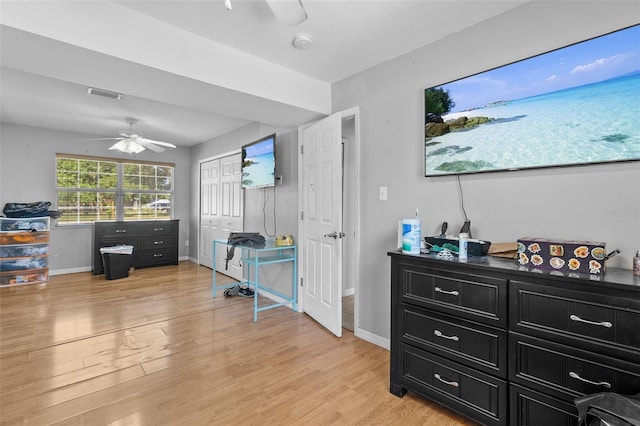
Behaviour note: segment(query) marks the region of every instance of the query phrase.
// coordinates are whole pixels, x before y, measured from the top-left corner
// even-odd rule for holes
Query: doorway
[[[358,195],[359,112],[357,107],[300,128],[299,133],[300,150],[299,155],[300,245],[299,252],[301,309],[338,337],[342,335],[343,321],[343,304],[346,308],[345,317],[349,315],[349,305],[353,306],[352,311],[354,335],[358,335],[358,313],[357,274],[359,238],[357,221],[359,205]]]
[[[344,239],[343,274],[342,326],[343,328],[353,332],[356,330],[355,324],[356,256],[356,228],[357,218],[356,213],[357,209],[356,172],[356,118],[354,114],[342,118],[343,165],[343,225],[344,233],[349,237]]]

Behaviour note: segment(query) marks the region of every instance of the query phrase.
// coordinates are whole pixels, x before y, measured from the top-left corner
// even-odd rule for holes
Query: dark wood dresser
[[[156,220],[146,221],[106,221],[94,222],[93,247],[93,275],[103,274],[104,270],[100,248],[126,244],[134,247],[130,265],[137,268],[171,264],[178,264],[178,242],[179,220]]]
[[[490,425],[576,425],[578,413],[572,401],[577,397],[591,393],[612,392],[629,395],[640,393],[640,279],[629,270],[609,268],[605,275],[562,274],[520,266],[513,260],[486,257],[470,259],[466,262],[441,260],[432,255],[407,255],[397,251],[388,253],[391,258],[391,328],[390,391],[401,398],[408,390],[417,393],[481,424]]]

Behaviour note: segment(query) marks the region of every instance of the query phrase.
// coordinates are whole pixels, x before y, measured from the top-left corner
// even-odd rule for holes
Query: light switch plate
[[[387,200],[387,187],[385,186],[380,186],[379,191],[379,199],[382,200]]]

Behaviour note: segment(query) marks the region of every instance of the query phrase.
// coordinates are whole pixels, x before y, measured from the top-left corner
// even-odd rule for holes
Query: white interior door
[[[243,228],[243,196],[241,188],[241,153],[212,160],[201,163],[200,224],[200,244],[199,263],[204,265],[230,276],[239,281],[242,279],[242,270],[238,253],[226,268],[225,262],[226,252],[224,246],[219,246],[216,255],[216,265],[213,265],[213,257],[212,248],[214,239],[227,239],[230,232],[241,232]]]
[[[218,206],[220,173],[220,160],[216,159],[201,163],[200,170],[200,232],[199,263],[213,269],[213,262],[212,243],[219,231],[220,215]]]
[[[224,157],[220,159],[220,168],[221,172],[220,179],[220,210],[221,214],[220,229],[218,239],[228,239],[230,232],[243,232],[243,195],[241,185],[242,172],[241,169],[241,153],[235,155]],[[226,249],[224,246],[219,246],[220,251],[217,255],[218,266],[215,269],[241,282],[243,273],[240,261],[240,251],[236,250],[234,257],[228,264],[228,266],[225,265]]]
[[[342,257],[343,253],[342,204],[342,155],[341,114],[335,114],[302,130],[302,199],[302,266],[303,285],[301,293],[303,298],[303,310],[313,318],[337,336],[342,336]]]

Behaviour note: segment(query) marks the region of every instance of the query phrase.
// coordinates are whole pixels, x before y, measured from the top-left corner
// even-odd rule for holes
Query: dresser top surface
[[[452,260],[441,259],[437,258],[435,253],[421,254],[412,255],[403,253],[399,250],[387,252],[389,256],[413,260],[424,260],[430,265],[440,265],[445,266],[458,265],[465,269],[471,267],[506,273],[514,272],[524,276],[552,281],[559,280],[566,281],[574,280],[578,283],[589,284],[640,292],[640,277],[634,276],[631,270],[619,268],[607,268],[605,274],[567,273],[551,270],[529,267],[521,265],[514,259],[508,259],[489,256],[471,256],[465,261],[461,261],[456,257]]]

